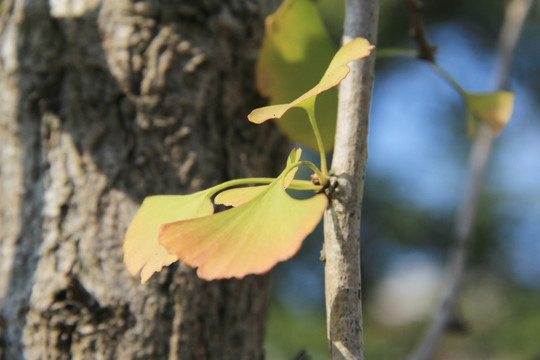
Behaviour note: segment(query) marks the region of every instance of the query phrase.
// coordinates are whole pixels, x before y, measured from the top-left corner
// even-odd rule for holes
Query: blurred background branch
[[[473,234],[478,212],[478,206],[487,167],[490,156],[494,138],[494,134],[487,125],[481,124],[480,129],[474,141],[469,160],[470,172],[470,178],[463,202],[459,210],[456,222],[454,254],[451,261],[449,278],[442,304],[439,310],[435,315],[419,345],[409,360],[427,360],[431,359],[444,332],[451,324],[460,323],[458,312],[459,297],[463,282],[470,244],[473,239]],[[498,59],[500,64],[496,74],[497,90],[507,89],[514,52],[524,23],[534,0],[511,0],[506,9],[504,20],[499,37]],[[408,4],[415,0],[406,0]]]
[[[409,34],[416,42],[418,50],[418,58],[432,62],[436,61],[435,60],[436,47],[430,44],[427,38],[423,18],[423,4],[418,0],[405,0],[405,1],[409,14],[410,27]]]

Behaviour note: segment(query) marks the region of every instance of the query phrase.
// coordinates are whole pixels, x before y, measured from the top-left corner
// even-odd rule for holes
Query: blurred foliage
[[[265,24],[265,37],[262,44],[256,68],[257,88],[262,95],[268,98],[271,105],[289,103],[310,89],[316,84],[319,77],[323,74],[338,48],[332,41],[317,7],[309,0],[286,0],[275,13],[267,17]],[[274,120],[280,129],[284,133],[293,141],[309,147],[314,150],[318,149],[317,142],[306,113],[297,108],[284,114],[278,119]],[[331,89],[317,97],[316,108],[318,125],[326,152],[330,152],[333,148],[337,107],[337,89]]]
[[[305,311],[292,310],[288,305],[275,301],[270,310],[272,315],[269,319],[267,326],[267,341],[265,345],[267,359],[292,359],[299,353],[304,350],[311,357],[315,360],[317,356],[326,356],[328,347],[326,337],[326,320],[323,312],[313,309]]]
[[[437,359],[444,359],[443,353],[452,354],[452,359],[501,359],[510,360],[525,359],[532,360],[540,357],[540,344],[537,339],[540,332],[540,293],[513,287],[509,284],[498,281],[493,281],[487,284],[484,280],[482,288],[470,282],[464,297],[463,306],[463,315],[467,322],[467,330],[463,333],[448,333],[441,345]],[[266,347],[268,360],[292,359],[303,350],[314,360],[327,359],[327,346],[324,309],[309,308],[301,310],[293,310],[285,304],[274,302],[268,324]],[[402,359],[412,350],[426,322],[419,322],[402,326],[386,326],[377,321],[369,312],[364,311],[364,337],[367,359],[387,360]]]

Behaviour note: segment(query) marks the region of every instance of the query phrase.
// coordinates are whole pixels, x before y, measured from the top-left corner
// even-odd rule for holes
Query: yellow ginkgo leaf
[[[509,91],[500,91],[492,93],[465,93],[465,101],[469,112],[475,118],[486,123],[493,131],[496,136],[509,121],[513,113],[515,94]]]
[[[284,188],[285,176],[295,165],[291,163],[275,181],[268,185],[250,188],[248,196],[252,198],[236,207],[216,214],[191,220],[179,221],[163,225],[159,237],[159,242],[171,253],[188,266],[198,267],[198,276],[207,280],[236,277],[241,278],[249,274],[260,274],[268,271],[279,262],[289,259],[298,251],[305,237],[314,230],[328,204],[326,195],[318,194],[306,200],[298,200],[289,196]],[[245,199],[233,188],[232,199],[220,199],[232,205],[239,203],[238,199]]]
[[[213,206],[206,191],[188,195],[163,195],[146,197],[127,230],[123,247],[124,253],[124,262],[130,274],[134,276],[141,272],[141,283],[145,283],[154,273],[161,270],[163,266],[167,266],[178,260],[177,256],[168,253],[166,249],[158,243],[159,229],[163,224],[181,220],[190,219],[209,215],[213,213]]]
[[[318,95],[318,94],[335,86],[346,77],[350,70],[348,64],[353,61],[368,56],[374,47],[365,39],[361,38],[357,38],[344,45],[335,55],[319,83],[302,95],[293,101],[287,104],[272,105],[253,110],[248,116],[249,120],[254,123],[262,123],[270,119],[279,118],[288,110],[296,106],[301,106],[304,101]]]
[[[327,198],[323,193],[306,200],[297,200],[287,194],[279,182],[264,187],[265,191],[250,201],[232,209],[206,217],[176,222],[164,225],[159,238],[161,244],[188,266],[198,267],[198,276],[207,280],[236,277],[241,278],[249,274],[260,274],[268,271],[279,262],[289,259],[298,251],[305,237],[312,232],[320,220],[328,202]]]

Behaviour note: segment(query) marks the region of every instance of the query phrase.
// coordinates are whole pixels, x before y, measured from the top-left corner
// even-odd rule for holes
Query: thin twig
[[[409,360],[431,360],[444,331],[454,319],[457,309],[458,300],[462,286],[470,245],[473,237],[473,232],[478,212],[478,206],[484,177],[491,152],[494,136],[490,128],[482,124],[473,145],[469,158],[470,174],[470,179],[467,191],[456,220],[456,242],[452,260],[448,287],[442,304],[417,348]],[[514,51],[526,17],[528,12],[531,7],[533,0],[512,0],[506,9],[504,22],[500,32],[498,57],[499,61],[499,67],[496,74],[497,89],[503,89],[507,87]]]
[[[418,50],[417,57],[431,62],[435,62],[435,55],[437,48],[429,43],[424,26],[423,17],[423,4],[418,0],[405,0],[405,3],[409,12],[410,30],[410,34],[417,44]]]
[[[325,282],[327,321],[327,330],[331,359],[365,360],[363,337],[360,265],[360,221],[365,169],[367,158],[367,139],[375,57],[375,55],[352,63],[349,75],[340,85],[340,91],[335,146],[331,171],[331,178],[330,207],[325,213],[324,223],[325,229],[325,240],[323,254],[325,261]],[[346,43],[357,37],[364,37],[372,43],[376,42],[379,8],[379,0],[347,0],[343,42]]]
[[[13,10],[14,4],[14,0],[5,0],[2,2],[0,2],[1,7],[2,7],[1,11],[0,20],[0,36],[4,35],[4,30],[11,15]]]

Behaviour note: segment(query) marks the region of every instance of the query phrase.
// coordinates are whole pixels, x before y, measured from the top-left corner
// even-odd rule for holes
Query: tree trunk
[[[253,69],[263,27],[263,0],[136,1],[132,0],[4,0],[0,31],[0,247],[0,359],[261,359],[269,277],[249,277],[244,280],[204,282],[197,278],[193,270],[177,264],[163,270],[143,286],[126,272],[122,259],[122,246],[125,230],[143,198],[153,194],[178,194],[196,191],[234,177],[273,175],[284,164],[274,162],[284,151],[284,142],[271,125],[255,126],[248,123],[245,116],[254,105],[262,105],[254,90]]]

